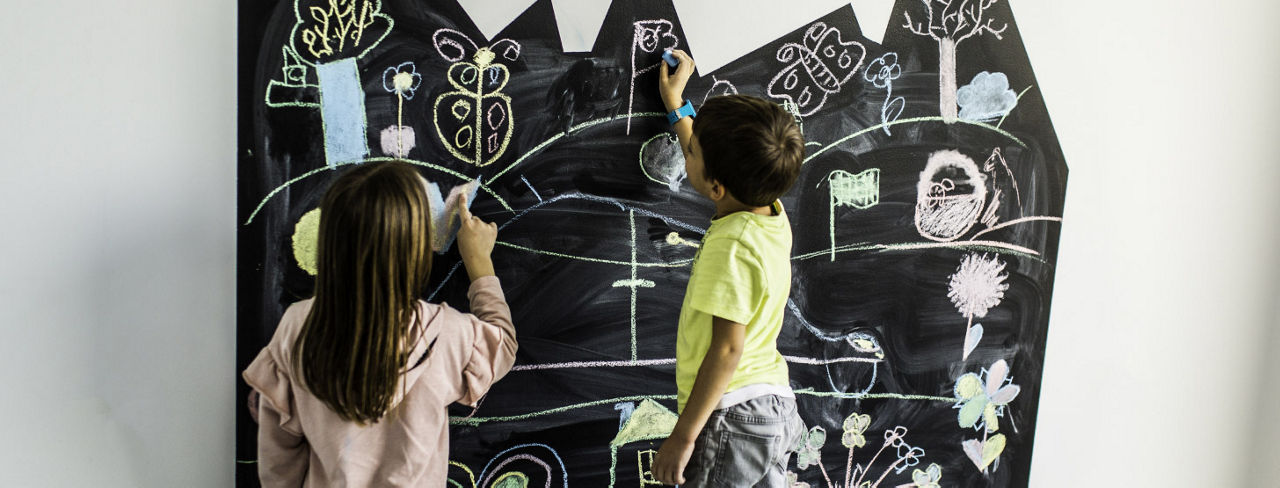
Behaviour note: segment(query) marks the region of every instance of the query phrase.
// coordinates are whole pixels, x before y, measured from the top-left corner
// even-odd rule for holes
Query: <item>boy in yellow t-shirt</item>
[[[789,221],[778,199],[795,183],[804,155],[804,139],[792,116],[775,103],[753,97],[734,95],[708,99],[695,119],[691,104],[681,96],[695,63],[679,50],[671,52],[680,62],[672,72],[662,63],[659,90],[682,146],[690,185],[713,202],[717,212],[695,258],[679,320],[676,357],[679,419],[670,437],[661,446],[651,470],[657,481],[694,488],[709,485],[783,487],[789,454],[803,431],[784,359],[775,348],[791,286],[790,256],[792,237]]]

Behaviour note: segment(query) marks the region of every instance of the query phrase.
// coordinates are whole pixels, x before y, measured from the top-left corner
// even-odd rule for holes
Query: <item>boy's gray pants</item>
[[[797,446],[805,430],[803,423],[798,414],[795,400],[774,395],[766,395],[720,410],[714,411],[696,440],[693,454],[684,472],[686,482],[680,486],[687,488],[735,487],[784,487],[785,475],[792,448]]]

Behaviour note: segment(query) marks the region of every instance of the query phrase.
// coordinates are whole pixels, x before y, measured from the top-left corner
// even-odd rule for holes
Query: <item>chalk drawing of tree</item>
[[[912,19],[910,12],[904,12],[905,22],[903,26],[917,35],[930,37],[939,43],[940,111],[945,122],[950,123],[958,120],[956,68],[956,50],[959,44],[969,38],[987,33],[994,35],[998,39],[1002,39],[1001,35],[1007,28],[1007,23],[999,28],[993,27],[994,19],[986,18],[986,10],[999,0],[920,0],[925,6],[926,16],[924,22],[917,22]]]
[[[295,16],[297,20],[291,33],[290,46],[305,59],[316,64],[329,63],[348,58],[361,58],[386,37],[393,25],[391,18],[381,12],[381,0],[298,0],[295,4]]]
[[[983,331],[982,324],[973,324],[973,319],[985,317],[988,311],[999,304],[1009,286],[1005,281],[1009,275],[1003,273],[1006,264],[993,257],[989,259],[986,255],[968,254],[963,259],[956,272],[950,276],[948,296],[960,313],[968,319],[962,359],[966,359],[981,339]]]
[[[303,107],[320,109],[323,125],[326,161],[329,166],[360,161],[368,154],[363,86],[356,61],[368,53],[388,35],[394,24],[390,17],[382,13],[380,0],[295,0],[294,6],[295,23],[288,42],[283,48],[284,59],[283,80],[271,80],[267,88],[265,103],[271,107]],[[316,80],[315,85],[308,79],[313,72]]]

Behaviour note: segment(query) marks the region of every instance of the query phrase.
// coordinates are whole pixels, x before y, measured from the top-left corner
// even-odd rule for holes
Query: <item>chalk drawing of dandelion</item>
[[[974,324],[972,319],[985,317],[988,311],[999,304],[1009,286],[1006,282],[1008,274],[1003,273],[1006,264],[993,257],[989,259],[987,255],[967,254],[956,271],[950,278],[948,296],[960,313],[967,318],[966,337],[962,359],[966,359],[981,338],[983,329],[981,324]]]

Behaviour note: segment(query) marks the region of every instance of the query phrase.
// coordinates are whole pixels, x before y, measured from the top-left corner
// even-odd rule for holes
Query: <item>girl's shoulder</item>
[[[292,348],[311,309],[314,299],[310,298],[289,304],[286,308],[266,348],[272,351],[273,356],[277,358],[282,368],[288,369],[291,365]]]
[[[462,325],[469,325],[470,322],[466,314],[452,307],[446,302],[437,303],[429,302],[425,300],[418,300],[419,312],[418,316],[422,326],[427,329],[436,327],[453,328]]]
[[[428,343],[434,343],[438,346],[447,344],[449,348],[469,346],[474,340],[475,334],[475,326],[472,315],[454,308],[447,303],[434,303],[419,299],[419,312],[418,317],[419,323],[414,326],[411,331],[412,336]]]
[[[314,297],[291,303],[285,310],[274,334],[276,338],[285,339],[289,339],[288,343],[292,343],[291,339],[297,336],[311,309],[314,302]]]

